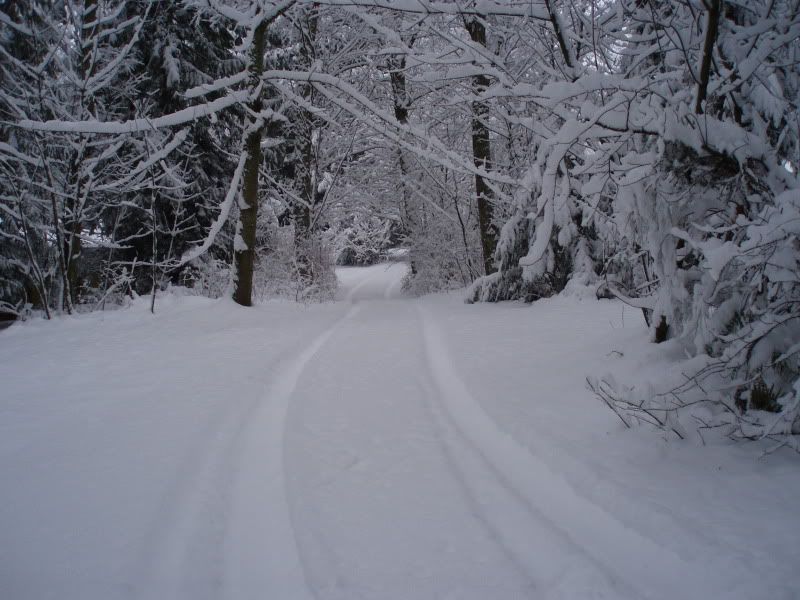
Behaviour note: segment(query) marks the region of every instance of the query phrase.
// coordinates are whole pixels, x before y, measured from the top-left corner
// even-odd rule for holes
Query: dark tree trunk
[[[389,59],[390,79],[393,96],[393,109],[396,120],[404,126],[408,123],[409,106],[410,102],[408,94],[405,73],[405,57]],[[398,146],[397,150],[398,164],[401,176],[402,209],[403,226],[404,230],[410,230],[413,223],[409,210],[409,197],[407,180],[408,174],[408,166],[403,148]]]
[[[493,221],[493,192],[481,175],[475,174],[475,183],[479,226],[485,274],[495,273],[494,254],[497,244],[498,230]],[[489,109],[485,102],[477,100],[472,103],[472,147],[475,166],[488,172],[492,167],[490,134],[487,124]],[[473,17],[466,21],[466,28],[473,42],[486,48],[486,32],[484,24],[480,17]],[[476,95],[482,94],[489,87],[490,82],[487,76],[480,74],[473,77],[473,89]]]
[[[303,239],[310,234],[312,210],[316,197],[317,170],[316,151],[313,137],[315,130],[316,120],[314,115],[310,111],[302,110],[300,124],[301,134],[303,169],[303,199],[306,203],[298,203],[295,207],[295,220],[296,234]],[[300,59],[303,68],[311,68],[315,58],[315,42],[317,34],[317,6],[313,5],[306,13],[305,26],[303,33],[303,41],[300,48]],[[310,83],[303,86],[302,97],[309,102],[313,101],[314,87]]]
[[[312,112],[303,109],[297,123],[301,147],[302,165],[302,202],[296,202],[293,208],[295,253],[298,275],[302,278],[314,277],[312,256],[310,256],[313,231],[313,213],[320,196],[318,192],[318,174],[317,145],[314,140],[317,120]],[[311,69],[316,57],[315,46],[318,27],[318,5],[314,4],[306,11],[302,31],[303,38],[300,48],[300,60],[303,68]],[[314,88],[310,83],[303,86],[302,95],[307,102],[313,103]]]
[[[708,9],[707,14],[706,27],[703,52],[697,94],[695,109],[695,114],[703,114],[704,110],[703,106],[706,99],[714,48],[716,43],[720,13],[720,0],[710,0],[706,5]]]
[[[259,196],[259,168],[262,161],[261,143],[264,126],[259,117],[247,116],[247,136],[245,146],[246,156],[244,170],[240,218],[234,256],[236,278],[233,300],[243,306],[252,306],[252,289]],[[262,74],[267,22],[263,21],[255,28],[250,59],[251,90],[257,90]],[[258,115],[262,108],[261,97],[251,100],[248,107],[250,115]]]

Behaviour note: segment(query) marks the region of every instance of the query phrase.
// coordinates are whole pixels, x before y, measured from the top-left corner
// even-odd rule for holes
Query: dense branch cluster
[[[468,286],[469,301],[532,300],[586,285],[641,309],[655,342],[670,341],[701,361],[679,393],[649,394],[607,382],[592,385],[628,425],[627,413],[665,416],[707,403],[704,426],[726,427],[733,437],[766,437],[790,444],[800,430],[800,195],[796,173],[800,162],[800,0],[547,0],[495,2],[191,0],[162,2],[145,0],[3,0],[0,10],[0,300],[8,314],[69,312],[178,284],[209,294],[231,293],[240,305],[276,291],[301,298],[330,296],[334,286],[332,263],[361,264],[378,259],[389,247],[409,248],[409,290],[420,292]]]

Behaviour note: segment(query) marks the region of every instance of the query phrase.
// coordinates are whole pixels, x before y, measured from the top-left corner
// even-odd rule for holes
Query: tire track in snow
[[[422,324],[425,350],[429,372],[438,392],[433,395],[454,432],[470,447],[496,479],[519,503],[531,517],[560,538],[563,548],[582,555],[605,575],[606,579],[621,591],[630,587],[626,582],[626,572],[647,573],[651,582],[647,589],[636,589],[636,595],[643,597],[682,597],[686,590],[681,587],[681,576],[696,570],[696,566],[685,561],[676,554],[627,527],[597,505],[581,496],[561,477],[551,471],[548,466],[500,429],[472,396],[455,369],[442,333],[429,311],[418,306]],[[466,468],[463,473],[468,486],[485,494],[492,490],[478,477],[467,476]],[[709,574],[694,572],[688,580],[706,579]],[[539,577],[548,575],[540,572]]]
[[[402,285],[403,277],[395,278],[387,278],[386,282],[379,282],[380,278],[384,276],[389,272],[397,269],[405,263],[391,263],[385,264],[381,263],[367,268],[371,270],[367,275],[345,294],[344,300],[354,303],[363,300],[370,300],[393,299],[396,295],[397,289]],[[381,292],[377,289],[373,290],[364,298],[359,297],[366,288],[370,287],[374,284],[376,288],[382,283],[386,286]]]
[[[357,294],[375,279],[377,272],[371,273],[361,281],[357,284],[347,293],[346,300],[350,302],[355,302],[358,300],[355,298],[356,294]]]
[[[404,278],[400,278],[395,281],[390,283],[387,287],[384,294],[384,299],[389,300],[400,298],[399,294],[400,293]],[[387,271],[393,268],[398,268],[394,265],[403,264],[405,263],[390,263],[388,267],[387,266]]]
[[[234,408],[222,404],[209,414],[202,432],[187,453],[187,458],[180,465],[177,478],[171,482],[162,498],[162,508],[148,529],[133,584],[136,598],[158,600],[165,598],[218,598],[222,577],[222,546],[226,519],[225,508],[230,502],[231,465],[234,461],[237,441],[259,399],[253,398]],[[197,579],[197,572],[191,565],[199,553],[212,559],[204,561],[211,568],[202,574],[202,580]],[[208,527],[209,520],[214,521],[213,529]],[[195,579],[187,580],[187,572]]]
[[[542,576],[536,566],[531,564],[527,557],[535,557],[535,552],[531,552],[530,544],[538,544],[536,539],[528,538],[522,548],[513,540],[509,539],[508,532],[492,518],[492,512],[487,507],[488,502],[486,496],[475,490],[474,478],[471,485],[463,462],[465,452],[475,451],[471,447],[467,448],[463,442],[459,444],[452,430],[452,424],[444,413],[436,398],[437,394],[429,366],[426,364],[420,374],[421,396],[426,397],[428,411],[437,431],[440,449],[448,464],[452,475],[462,491],[466,502],[475,517],[501,552],[515,568],[532,592],[536,592],[536,597],[541,598]],[[505,508],[502,513],[505,519],[514,512]],[[491,502],[496,512],[499,503],[495,501]],[[518,523],[511,516],[516,528],[520,532]]]
[[[614,598],[640,598],[641,596],[586,553],[529,502],[508,478],[461,429],[442,399],[443,394],[430,361],[425,338],[425,327],[420,327],[424,349],[423,387],[429,400],[429,411],[438,431],[443,451],[452,469],[452,474],[461,486],[477,520],[482,524],[499,548],[527,579],[536,598],[564,597],[564,590],[558,588],[566,581],[566,597],[595,597],[598,590],[614,590]],[[576,562],[589,566],[574,569]]]
[[[309,580],[319,598],[490,598],[535,598],[531,577],[480,520],[464,485],[456,477],[429,408],[434,387],[425,377],[425,355],[419,320],[413,301],[379,301],[362,303],[363,311],[337,333],[314,360],[300,384],[291,408],[288,433],[288,489],[302,558],[307,559]],[[360,372],[350,371],[348,365],[358,365]],[[382,282],[384,291],[391,284]]]
[[[314,595],[307,584],[305,572],[292,522],[286,489],[284,462],[286,419],[291,398],[306,366],[325,344],[341,324],[355,316],[361,307],[356,305],[349,310],[346,315],[318,336],[298,355],[284,365],[282,375],[271,384],[254,412],[244,435],[241,458],[234,484],[232,512],[226,542],[225,596],[232,598],[274,597],[289,600],[313,599]]]
[[[481,522],[500,549],[528,579],[536,599],[594,597],[600,589],[602,598],[609,589],[615,598],[643,598],[640,594],[589,555],[544,515],[534,507],[462,432],[439,400],[431,400],[431,415],[442,438],[442,444],[453,474],[460,484],[477,520]]]
[[[545,456],[553,447],[558,448],[559,466],[576,473],[590,471],[597,481],[608,484],[616,490],[612,500],[596,499],[576,489],[587,501],[596,504],[606,511],[613,506],[620,522],[626,524],[627,511],[646,510],[650,531],[680,531],[681,537],[675,536],[670,540],[674,548],[682,548],[688,553],[693,553],[692,560],[707,562],[724,547],[730,556],[739,553],[741,549],[729,541],[714,536],[700,520],[685,514],[677,515],[668,504],[650,496],[642,496],[639,487],[607,467],[601,460],[572,449],[569,437],[558,431],[551,428],[537,431],[534,439],[525,440],[529,453]],[[580,482],[590,488],[597,485],[594,480]],[[650,533],[642,532],[644,536],[654,539]]]
[[[269,394],[285,391],[287,377],[298,379],[304,366],[340,324],[355,314],[359,308],[354,306],[308,344],[294,358],[275,366],[275,371],[286,370],[265,392],[240,402],[220,403],[205,419],[202,431],[190,447],[177,472],[178,476],[166,489],[161,502],[162,508],[149,526],[134,572],[132,597],[142,600],[161,600],[165,598],[221,598],[229,585],[227,581],[226,546],[239,544],[231,534],[231,521],[236,519],[236,494],[250,494],[241,481],[249,469],[260,469],[251,459],[244,468],[239,464],[250,438],[259,434],[252,422],[255,414],[263,411],[263,404],[270,402]],[[197,561],[208,567],[203,573],[197,572]],[[258,547],[251,545],[240,550],[245,554]],[[281,490],[283,480],[277,479]],[[244,597],[233,593],[232,598]],[[288,403],[288,396],[280,399]],[[302,367],[295,373],[298,363]]]

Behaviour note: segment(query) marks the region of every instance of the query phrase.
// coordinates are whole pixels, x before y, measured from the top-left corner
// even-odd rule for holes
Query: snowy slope
[[[0,592],[2,598],[282,598],[482,598],[796,598],[800,593],[800,550],[796,543],[800,474],[794,457],[781,454],[759,461],[755,447],[662,441],[649,431],[627,430],[585,389],[586,374],[655,372],[669,363],[668,350],[647,344],[638,314],[618,304],[560,297],[533,305],[464,305],[456,294],[409,301],[399,296],[404,264],[341,269],[338,302],[304,307],[276,301],[251,309],[195,298],[164,298],[153,317],[143,304],[124,311],[14,326],[0,334]]]

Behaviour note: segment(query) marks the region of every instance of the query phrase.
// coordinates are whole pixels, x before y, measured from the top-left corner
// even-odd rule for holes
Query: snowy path
[[[605,598],[795,598],[799,590],[796,499],[800,483],[795,464],[780,459],[762,465],[730,448],[663,447],[647,432],[625,432],[584,390],[582,375],[620,359],[608,354],[609,344],[625,345],[633,356],[649,352],[631,313],[624,329],[618,305],[555,300],[536,306],[463,306],[454,295],[413,301],[399,297],[404,264],[341,270],[339,302],[309,308],[274,302],[251,310],[197,299],[165,299],[154,319],[137,308],[122,313],[15,327],[0,335],[0,578],[0,598],[368,599]]]

